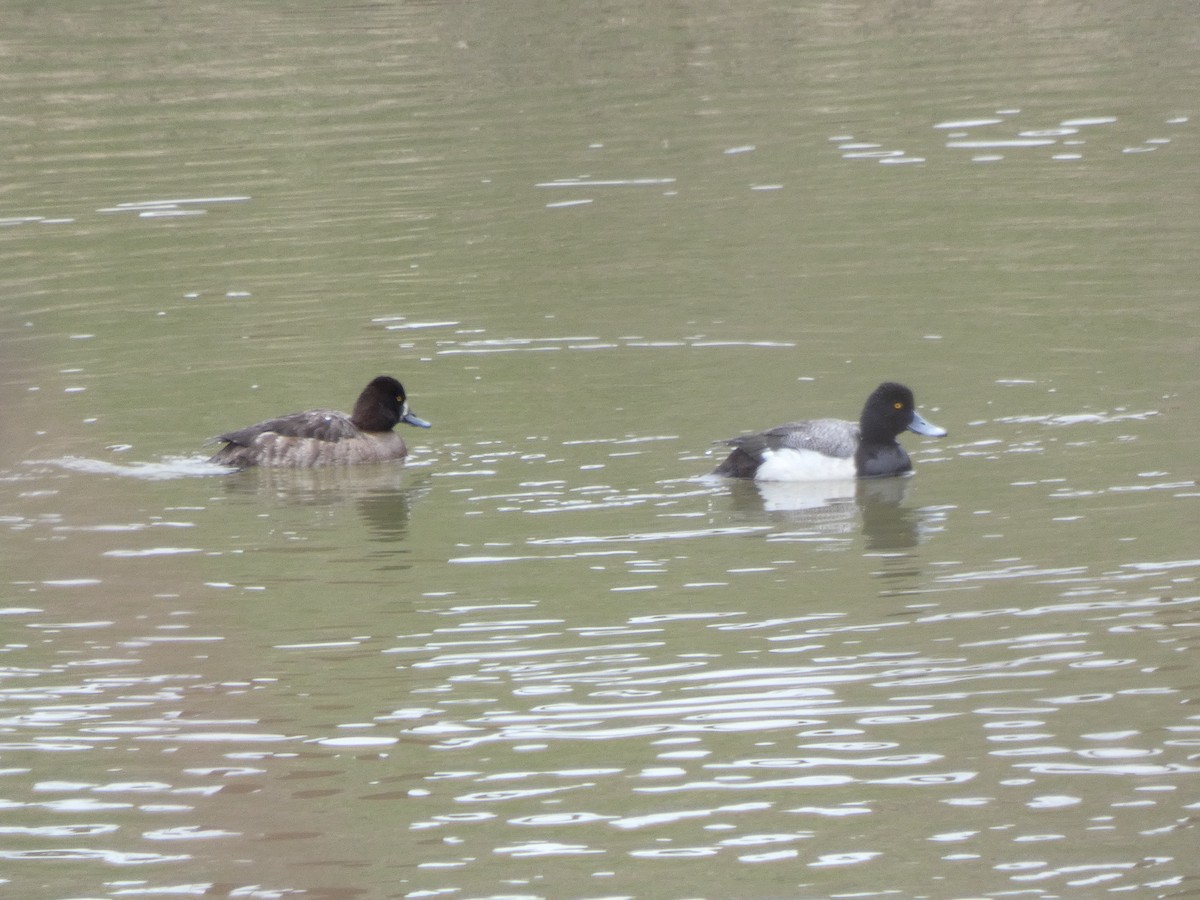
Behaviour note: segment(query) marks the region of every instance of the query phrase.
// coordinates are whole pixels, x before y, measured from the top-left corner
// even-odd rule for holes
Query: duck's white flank
[[[852,479],[857,476],[854,457],[832,457],[813,450],[789,448],[766,449],[762,455],[762,461],[754,475],[756,481],[811,481]]]

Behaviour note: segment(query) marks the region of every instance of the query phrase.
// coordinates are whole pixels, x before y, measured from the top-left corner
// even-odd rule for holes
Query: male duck
[[[911,460],[895,438],[905,430],[932,437],[945,436],[946,430],[927,421],[916,412],[913,393],[907,386],[886,381],[867,398],[858,423],[836,419],[816,419],[782,425],[766,431],[737,437],[719,442],[735,448],[712,474],[765,481],[801,481],[901,475],[912,470]]]
[[[407,455],[405,441],[392,429],[400,422],[423,428],[431,425],[409,412],[403,385],[393,377],[380,376],[372,380],[359,395],[351,415],[332,410],[312,410],[279,417],[220,435],[205,442],[226,444],[211,457],[213,463],[241,468],[259,466],[299,468],[359,464],[401,459]]]

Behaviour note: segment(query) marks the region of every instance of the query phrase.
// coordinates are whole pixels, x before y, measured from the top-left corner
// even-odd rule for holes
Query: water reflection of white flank
[[[852,501],[856,494],[857,487],[855,480],[838,480],[834,481],[790,482],[755,482],[756,486],[763,500],[764,509],[768,511],[792,511],[816,509],[845,501]]]

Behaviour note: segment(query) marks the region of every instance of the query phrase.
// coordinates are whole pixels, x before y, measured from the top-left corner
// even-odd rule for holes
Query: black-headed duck
[[[902,384],[887,382],[879,385],[866,401],[858,423],[837,419],[819,419],[796,422],[718,442],[735,448],[712,474],[765,481],[801,481],[893,476],[911,471],[912,465],[907,453],[895,440],[905,430],[932,437],[943,437],[947,431],[923,419],[916,411],[913,392]]]
[[[350,416],[338,411],[321,409],[296,413],[265,421],[212,438],[207,443],[223,442],[224,446],[211,457],[213,463],[240,468],[259,466],[298,468],[363,464],[402,459],[407,455],[406,443],[393,429],[400,422],[427,429],[431,424],[410,413],[403,385],[391,376],[378,376],[361,391]]]

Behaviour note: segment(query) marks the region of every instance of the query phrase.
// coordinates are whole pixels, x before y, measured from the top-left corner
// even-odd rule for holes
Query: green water
[[[1195,18],[1191,5],[1022,6],[509,4],[243,5],[218,2],[188,6],[14,5],[2,16],[0,246],[0,807],[0,877],[17,897],[752,897],[1181,896],[1194,889],[1195,678],[1197,433]],[[918,472],[904,481],[826,488],[767,488],[709,480],[717,439],[807,416],[853,416],[882,379],[904,380],[947,439],[903,438]],[[381,372],[399,376],[430,431],[407,430],[409,463],[344,472],[214,474],[203,462],[209,435],[303,407],[349,407],[361,386]]]

